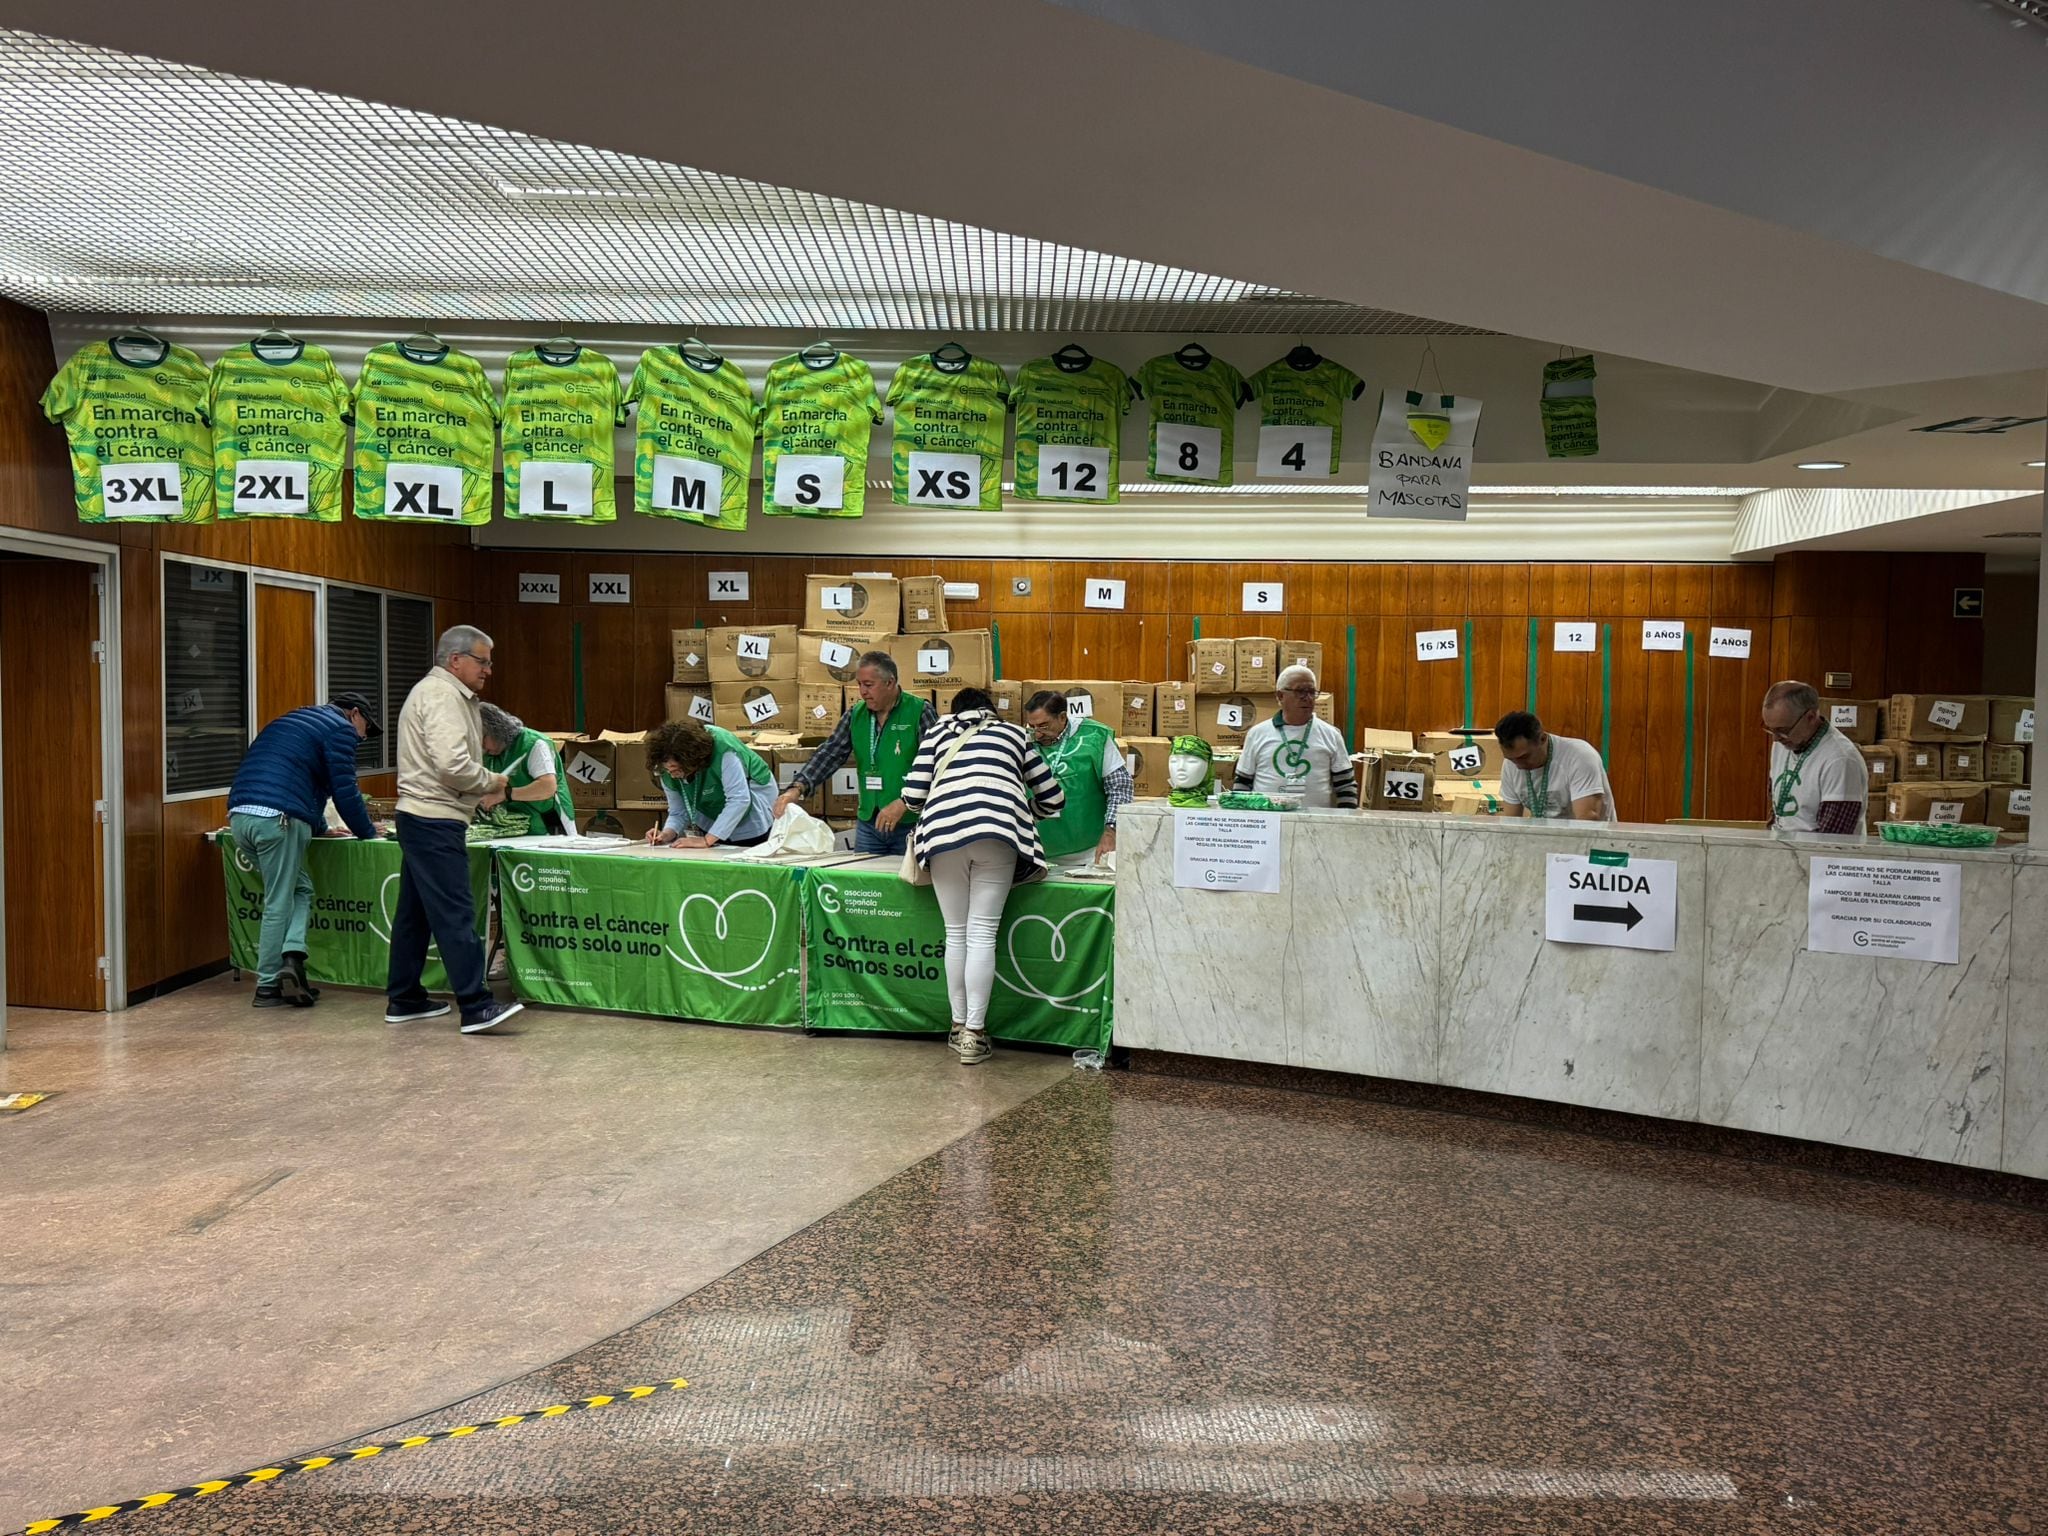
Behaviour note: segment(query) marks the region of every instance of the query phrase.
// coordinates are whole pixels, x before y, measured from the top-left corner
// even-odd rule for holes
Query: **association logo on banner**
[[[1100,940],[1082,938],[1092,921],[1101,921],[1106,933],[1113,932],[1114,918],[1108,907],[1078,907],[1056,920],[1029,912],[1013,917],[995,978],[1011,991],[1069,1013],[1090,1013],[1100,1005],[1091,1002],[1110,982],[1107,960],[1091,979],[1075,987],[1079,957]],[[1081,924],[1071,940],[1067,930],[1072,924]],[[1072,987],[1067,991],[1051,992],[1046,987]],[[1010,975],[1000,962],[1007,959]]]
[[[736,990],[759,992],[797,971],[794,965],[772,975],[745,980],[772,960],[779,919],[773,898],[758,889],[740,889],[721,899],[702,892],[689,893],[679,906],[675,923],[676,940],[684,954],[664,945],[664,952],[679,966]],[[756,904],[765,915],[765,928],[752,909]]]

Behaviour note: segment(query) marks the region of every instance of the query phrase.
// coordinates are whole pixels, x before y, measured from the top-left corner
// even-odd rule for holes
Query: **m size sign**
[[[1084,579],[1084,608],[1118,610],[1124,609],[1126,600],[1126,581],[1092,577]]]

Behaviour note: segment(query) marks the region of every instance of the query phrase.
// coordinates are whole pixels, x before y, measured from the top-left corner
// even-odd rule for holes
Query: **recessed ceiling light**
[[[1825,460],[1799,462],[1796,467],[1802,470],[1815,471],[1829,471],[1845,469],[1849,467],[1848,461]]]

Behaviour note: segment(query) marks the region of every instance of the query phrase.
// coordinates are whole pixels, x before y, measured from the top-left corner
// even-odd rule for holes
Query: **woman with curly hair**
[[[649,733],[646,743],[647,765],[661,785],[669,806],[666,821],[646,834],[649,844],[698,848],[757,845],[765,841],[773,825],[776,788],[772,771],[753,749],[722,728],[686,721],[670,722]]]

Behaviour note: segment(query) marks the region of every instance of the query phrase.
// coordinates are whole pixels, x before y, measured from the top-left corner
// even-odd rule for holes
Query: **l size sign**
[[[523,518],[560,518],[589,519],[593,510],[593,466],[586,462],[544,461],[528,460],[520,467],[517,515]]]
[[[1674,951],[1677,883],[1675,861],[1631,858],[1625,855],[1551,853],[1546,868],[1546,938],[1551,942],[1597,945],[1659,951]]]

